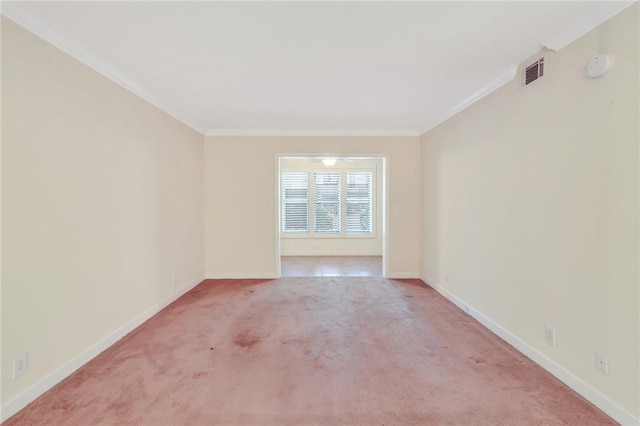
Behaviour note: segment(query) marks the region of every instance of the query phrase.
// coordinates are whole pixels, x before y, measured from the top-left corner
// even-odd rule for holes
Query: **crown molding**
[[[103,59],[91,53],[86,49],[76,44],[61,32],[53,28],[31,13],[20,6],[15,2],[1,2],[1,14],[18,25],[24,28],[100,74],[107,78],[191,128],[204,135],[204,126],[180,114],[160,100],[157,96],[145,89],[109,64]]]
[[[453,107],[447,111],[437,120],[420,132],[421,135],[427,132],[473,104],[513,80],[517,74],[518,66],[516,65],[510,65],[508,68],[495,78],[465,98]]]
[[[600,1],[589,11],[582,15],[572,24],[562,31],[549,38],[546,42],[542,43],[544,47],[550,50],[556,51],[560,50],[590,31],[630,6],[637,2],[637,0],[625,1]]]
[[[393,136],[409,136],[414,137],[419,136],[423,133],[416,129],[210,129],[203,133],[207,136],[350,136],[354,137],[361,136],[384,136],[388,137]]]

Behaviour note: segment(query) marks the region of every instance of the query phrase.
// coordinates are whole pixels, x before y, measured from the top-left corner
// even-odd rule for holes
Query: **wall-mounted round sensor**
[[[600,54],[593,57],[589,63],[587,69],[587,75],[593,78],[599,77],[603,75],[610,69],[611,69],[614,63],[614,59],[613,55]]]

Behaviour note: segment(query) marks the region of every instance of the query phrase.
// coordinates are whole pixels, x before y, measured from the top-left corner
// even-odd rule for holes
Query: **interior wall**
[[[316,170],[339,170],[343,172],[347,170],[372,170],[375,175],[373,186],[373,214],[374,232],[370,235],[316,235],[289,233],[281,233],[281,256],[325,256],[338,255],[345,256],[358,255],[381,256],[383,252],[382,224],[383,190],[383,162],[381,158],[354,158],[347,161],[339,160],[332,166],[325,166],[320,160],[307,157],[280,159],[280,171],[303,171],[311,174]]]
[[[640,415],[639,207],[639,58],[638,3],[559,52],[545,51],[530,60],[545,56],[545,77],[523,88],[519,78],[422,136],[423,207],[422,274],[425,280],[482,317],[548,364],[580,386],[583,393],[600,400],[619,421],[637,421]],[[615,66],[604,77],[592,79],[586,75],[586,65],[596,53],[615,54]],[[605,376],[595,369],[595,351],[608,355],[609,373]],[[557,339],[555,348],[544,342],[544,325],[555,327]]]
[[[42,391],[92,353],[100,350],[101,345],[137,322],[204,278],[203,237],[203,136],[196,132],[3,17],[2,26],[2,392],[3,418],[17,406],[14,402],[29,390]],[[25,351],[28,355],[28,373],[12,380],[12,357]]]
[[[225,137],[207,136],[205,140],[205,263],[207,277],[214,278],[233,277],[237,278],[250,277],[268,278],[277,276],[278,231],[277,208],[278,155],[341,156],[365,156],[386,155],[388,184],[387,213],[388,217],[387,244],[388,277],[417,277],[419,273],[420,245],[420,206],[419,137]]]

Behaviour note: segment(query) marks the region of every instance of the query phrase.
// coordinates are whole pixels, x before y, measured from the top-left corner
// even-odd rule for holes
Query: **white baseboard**
[[[475,309],[458,297],[428,277],[422,276],[421,280],[479,322],[485,327],[539,365],[586,399],[622,425],[640,425],[640,418],[637,418],[629,412],[586,383],[581,379],[548,357],[520,338],[508,331],[479,311]]]
[[[280,278],[272,274],[260,273],[249,274],[243,273],[231,273],[227,274],[213,274],[207,275],[206,279],[276,279]],[[392,279],[417,279],[416,274],[408,273],[394,273],[387,278]],[[281,278],[287,278],[286,276]]]
[[[221,274],[208,274],[205,279],[275,279],[279,278],[272,273],[225,273]]]
[[[419,275],[415,273],[400,272],[396,273],[397,272],[390,272],[392,273],[388,273],[386,277],[390,279],[420,279],[416,277],[420,276]]]
[[[149,319],[170,304],[199,284],[204,280],[200,279],[195,282],[193,282],[169,296],[157,304],[151,307],[126,323],[122,326],[55,370],[50,374],[46,376],[15,397],[3,404],[0,411],[0,421],[3,422],[15,414],[44,393],[60,382],[89,361]]]
[[[320,251],[316,250],[304,251],[296,250],[291,252],[281,251],[281,256],[382,256],[382,253],[376,252],[353,252],[345,251],[347,252],[325,251]]]

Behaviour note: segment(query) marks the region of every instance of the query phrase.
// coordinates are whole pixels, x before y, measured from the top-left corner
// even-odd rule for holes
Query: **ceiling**
[[[3,14],[202,133],[221,135],[255,134],[418,135],[516,76],[516,66],[544,47],[557,50],[621,10],[633,2],[536,1],[482,2],[357,2],[90,2],[2,2]]]

